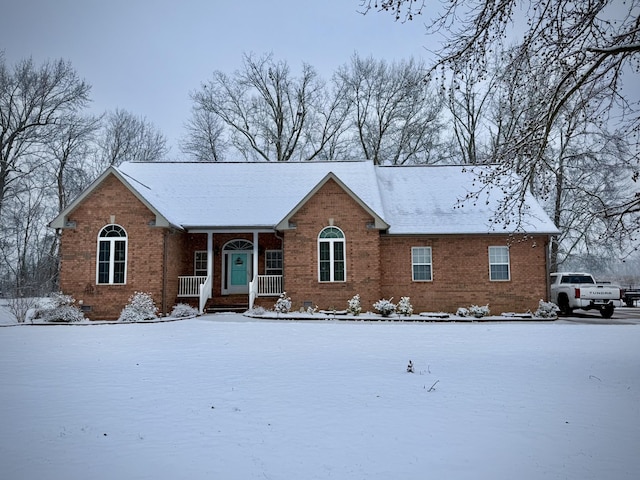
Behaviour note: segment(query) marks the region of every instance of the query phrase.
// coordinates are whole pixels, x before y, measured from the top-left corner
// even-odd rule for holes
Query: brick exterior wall
[[[291,220],[297,228],[279,233],[259,233],[258,274],[265,274],[265,250],[282,248],[284,260],[284,287],[296,310],[308,303],[323,309],[346,309],[348,299],[359,293],[364,311],[372,310],[372,303],[382,298],[409,296],[416,312],[427,311],[455,312],[458,307],[489,304],[492,312],[535,310],[539,299],[547,299],[547,236],[522,239],[505,236],[391,236],[369,227],[374,219],[333,180],[329,180],[300,209]],[[63,229],[61,241],[60,288],[92,309],[85,314],[92,319],[116,319],[134,291],[150,292],[162,313],[168,313],[177,302],[197,304],[197,299],[178,298],[178,276],[194,274],[194,251],[207,249],[207,235],[151,226],[155,216],[114,176],[108,176],[68,217],[77,227]],[[127,281],[124,285],[96,285],[97,238],[101,229],[111,223],[122,226],[128,234]],[[331,225],[340,228],[345,234],[346,282],[320,282],[318,271],[318,236],[322,229]],[[248,295],[222,295],[222,250],[227,241],[241,239],[253,241],[252,233],[214,233],[213,238],[213,258],[214,280],[210,305],[220,306],[247,303]],[[510,246],[510,281],[489,282],[488,246]],[[411,249],[414,245],[432,247],[433,280],[428,282],[412,282]],[[258,297],[256,304],[271,309],[276,297]]]
[[[296,212],[291,221],[296,224],[295,230],[285,230],[284,235],[284,263],[285,289],[292,300],[292,308],[297,310],[307,302],[322,309],[346,309],[347,301],[358,292],[363,305],[371,304],[380,298],[380,235],[378,230],[366,227],[374,219],[333,180],[330,180]],[[346,275],[346,282],[320,282],[318,271],[318,236],[323,228],[332,225],[341,229],[345,235]]]
[[[177,275],[171,274],[181,268],[184,234],[150,225],[155,219],[154,214],[141,202],[114,176],[108,176],[69,216],[69,220],[76,222],[76,227],[63,229],[61,240],[60,288],[63,293],[71,295],[85,306],[92,308],[85,315],[92,319],[116,319],[134,291],[150,292],[159,308],[171,308],[177,291]],[[96,283],[96,264],[98,234],[103,227],[112,223],[119,225],[125,229],[128,237],[126,283],[121,285],[104,285]],[[166,284],[163,279],[166,255]],[[163,247],[167,241],[167,255]]]
[[[471,304],[484,305],[489,304],[492,313],[535,311],[540,299],[547,299],[547,236],[524,238],[488,235],[480,236],[456,235],[435,237],[423,236],[397,236],[383,235],[381,239],[381,260],[384,273],[381,285],[382,296],[386,298],[393,297],[395,302],[402,296],[409,296],[416,312],[426,311],[435,312],[441,311],[455,313],[459,307],[467,307]],[[510,281],[490,281],[488,246],[509,246],[510,266]],[[411,248],[429,245],[432,249],[432,281],[422,282],[412,282],[412,267]]]

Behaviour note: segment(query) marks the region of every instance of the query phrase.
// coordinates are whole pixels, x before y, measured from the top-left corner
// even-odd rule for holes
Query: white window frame
[[[96,266],[96,285],[125,285],[127,282],[128,246],[128,235],[126,231],[122,226],[114,224],[107,224],[99,231],[97,241]],[[108,282],[100,282],[100,268],[102,263],[100,258],[101,250],[101,245],[105,243],[109,245],[108,274]],[[114,282],[115,272],[115,267],[116,263],[124,263],[123,282]],[[117,242],[124,242],[124,261],[120,261],[116,262],[115,255]],[[120,229],[124,236],[103,236],[103,232],[114,231]]]
[[[508,246],[488,246],[489,272],[489,277],[490,281],[501,282],[510,281],[511,268],[510,267],[510,250]],[[494,278],[492,267],[495,266],[503,266],[506,265],[507,269],[507,278]],[[506,261],[504,261],[505,253],[506,251]]]
[[[198,250],[194,252],[194,276],[208,276],[207,258],[208,252],[205,250]],[[200,268],[197,267],[200,263],[200,267],[202,267],[202,262],[204,262],[204,268]],[[199,255],[202,258],[198,258]]]
[[[283,249],[269,249],[265,251],[265,275],[283,275]],[[275,268],[269,265],[273,261],[279,262],[280,266],[279,268]],[[276,259],[269,257],[276,254]]]
[[[429,282],[433,281],[433,268],[432,247],[428,246],[416,246],[411,248],[411,259],[412,263],[411,267],[412,273],[412,281],[417,282]],[[415,267],[418,266],[425,266],[425,265],[429,267],[429,279],[417,279],[416,274]],[[428,262],[416,261],[416,257],[418,256],[418,250],[423,250],[428,252]]]
[[[318,261],[318,281],[322,283],[341,283],[346,282],[347,275],[346,256],[346,238],[344,233],[340,228],[333,226],[329,226],[322,229],[318,235],[317,247]],[[321,244],[325,243],[329,244],[329,280],[324,280],[322,279],[321,256]],[[336,262],[339,261],[335,259],[335,245],[339,243],[342,244],[342,252],[343,256],[342,260],[343,266],[343,279],[336,280]],[[322,237],[323,233],[329,230],[336,230],[342,237]]]

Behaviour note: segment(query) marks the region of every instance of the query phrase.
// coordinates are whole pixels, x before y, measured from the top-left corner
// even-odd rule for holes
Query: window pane
[[[108,264],[110,257],[110,243],[107,241],[101,241],[99,245],[99,261],[102,262],[107,262]]]
[[[431,269],[430,265],[413,265],[413,280],[420,281],[431,281]]]
[[[320,281],[330,281],[330,262],[326,261],[321,261],[320,264]]]
[[[124,262],[126,257],[126,249],[125,245],[126,245],[124,241],[115,241],[114,261],[118,262]]]
[[[98,269],[99,267],[98,278],[98,283],[108,283],[109,281],[109,263],[107,262],[99,262]]]
[[[489,247],[489,253],[490,263],[508,263],[509,259],[508,252],[508,247]]]
[[[265,261],[266,273],[269,274],[279,275],[282,274],[283,263],[283,259],[282,250],[267,250],[265,253]]]
[[[320,234],[320,238],[344,238],[344,236],[341,230],[335,227],[326,227]]]
[[[509,280],[509,269],[508,265],[491,265],[491,280]]]
[[[114,276],[113,283],[117,284],[121,284],[124,283],[125,263],[123,262],[115,262],[114,265]]]
[[[329,261],[330,257],[330,247],[328,242],[321,242],[320,245],[320,260],[323,261]]]
[[[413,263],[418,264],[431,264],[431,247],[413,247],[412,250]]]
[[[344,244],[341,242],[335,242],[334,245],[334,261],[344,261]]]
[[[341,261],[340,262],[336,262],[334,265],[334,281],[344,281],[345,279],[344,263],[345,262]]]

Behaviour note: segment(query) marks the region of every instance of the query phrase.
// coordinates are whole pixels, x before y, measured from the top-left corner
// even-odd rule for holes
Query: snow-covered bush
[[[174,306],[170,316],[175,318],[179,318],[190,317],[198,315],[199,311],[193,307],[187,304],[179,303]]]
[[[541,299],[539,302],[539,306],[534,315],[535,317],[544,318],[553,318],[557,317],[557,312],[559,311],[559,307],[555,304],[551,302],[546,302]]]
[[[318,306],[317,305],[315,306],[311,306],[307,307],[306,312],[311,315],[315,314],[318,310]]]
[[[286,292],[283,292],[280,297],[276,302],[274,306],[274,311],[278,313],[288,313],[291,308],[291,298],[286,296]]]
[[[118,320],[122,322],[136,322],[156,319],[158,311],[156,306],[150,293],[140,292],[136,292],[129,298],[129,302],[123,309]]]
[[[33,319],[37,319],[45,322],[62,323],[68,323],[81,321],[85,319],[84,314],[75,303],[75,299],[69,295],[65,295],[61,293],[54,293],[39,306],[35,312]]]
[[[352,315],[356,316],[360,314],[362,310],[360,299],[360,296],[358,293],[349,300],[348,301],[348,305],[347,309],[348,313],[352,314]]]
[[[265,308],[261,306],[256,306],[251,309],[248,312],[249,315],[264,315],[266,312]]]
[[[489,315],[490,313],[489,305],[481,306],[475,305],[471,305],[468,310],[469,310],[470,315],[475,316],[473,317],[480,318]]]
[[[384,299],[378,301],[373,304],[374,309],[380,314],[384,316],[388,316],[396,311],[396,305],[390,301],[394,298],[393,297],[388,300]]]
[[[456,314],[457,316],[462,317],[466,317],[470,315],[469,309],[468,309],[464,307],[461,307],[457,309]]]
[[[401,298],[397,305],[396,312],[401,315],[408,316],[412,315],[413,311],[413,308],[410,302],[410,297],[401,297]]]

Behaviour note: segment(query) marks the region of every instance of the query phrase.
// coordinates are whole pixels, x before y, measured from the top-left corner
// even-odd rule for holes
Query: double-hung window
[[[283,275],[283,250],[265,250],[265,275]]]
[[[509,247],[505,246],[489,246],[489,265],[490,281],[506,281],[510,280],[510,270]]]
[[[319,278],[319,282],[342,282],[346,280],[345,261],[345,240],[344,233],[339,228],[330,226],[323,229],[320,233],[318,239]]]
[[[207,263],[208,258],[207,255],[207,251],[194,251],[194,276],[207,276],[208,272]]]
[[[432,281],[432,254],[431,247],[412,247],[412,281]]]
[[[97,280],[97,284],[122,284],[126,283],[127,248],[127,236],[126,232],[121,226],[112,224],[104,227],[100,232],[98,237]]]

